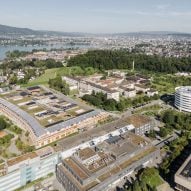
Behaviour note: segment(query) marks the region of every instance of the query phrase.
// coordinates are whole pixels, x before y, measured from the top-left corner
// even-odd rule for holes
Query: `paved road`
[[[160,100],[154,100],[142,106],[135,108],[132,107],[130,108],[121,115],[121,117],[126,117],[132,115],[133,112],[140,109],[151,106],[156,105],[160,105],[164,102]]]
[[[157,140],[155,140],[151,143],[154,145],[159,148],[162,148],[166,143],[167,142],[171,142],[178,138],[178,135],[176,133],[172,133],[174,134],[170,135],[166,138],[159,140],[161,141]]]

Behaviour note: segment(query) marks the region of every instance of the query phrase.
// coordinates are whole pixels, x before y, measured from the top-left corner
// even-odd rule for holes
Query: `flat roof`
[[[85,167],[81,162],[81,161],[76,160],[76,157],[70,157],[68,158],[73,160],[71,161],[76,161],[75,163],[79,164],[79,166],[83,166],[80,168],[88,172],[92,174],[92,173],[100,170],[100,166],[102,169],[104,166],[114,162],[114,158],[113,158],[115,155],[115,160],[119,160],[117,159],[126,156],[130,156],[130,155],[139,151],[145,150],[148,145],[150,145],[150,143],[148,142],[143,138],[139,136],[134,136],[134,134],[130,132],[128,132],[124,134],[119,136],[109,137],[105,140],[95,146],[88,146],[83,149],[76,150],[75,155],[73,155],[79,157],[82,161],[87,159],[98,154],[100,157],[100,159],[94,159],[97,160],[93,162],[93,170],[90,170],[89,165],[85,165]],[[111,142],[109,141],[115,137],[115,141]],[[103,164],[103,160],[104,160],[107,159],[107,163],[106,160]],[[63,160],[67,162],[67,159]]]
[[[133,115],[131,116],[130,116],[125,119],[128,123],[133,125],[135,128],[138,128],[151,122],[151,119],[149,117],[142,115]]]
[[[189,161],[183,170],[182,169],[181,175],[188,178],[191,178],[191,158]]]
[[[80,167],[77,163],[76,164],[74,160],[73,162],[73,159],[71,157],[64,160],[64,162],[71,168],[74,173],[75,171],[75,174],[79,177],[84,180],[88,178],[90,176],[81,168]]]
[[[128,125],[126,121],[120,119],[115,121],[114,121],[104,125],[91,129],[87,131],[85,131],[81,134],[82,133],[73,136],[71,137],[66,138],[62,140],[58,141],[58,146],[60,147],[59,149],[63,150],[67,150],[78,145],[91,140],[94,138],[101,136],[102,136],[115,130],[125,126]]]
[[[95,83],[96,82],[91,82],[85,79],[76,77],[67,76],[67,78],[78,81],[81,81],[94,87],[102,90],[109,93],[114,93],[118,92],[118,91],[110,89],[111,88],[105,87],[104,87]]]
[[[37,150],[35,151],[38,156],[40,156],[40,158],[43,158],[50,155],[54,153],[54,149],[50,146],[48,146],[43,148],[39,150]]]
[[[182,165],[178,170],[176,173],[174,179],[175,177],[175,183],[178,185],[180,185],[189,190],[191,189],[191,154],[185,161]]]
[[[26,160],[32,159],[38,157],[37,153],[33,152],[29,153],[24,155],[22,155],[18,157],[16,157],[7,161],[8,166],[12,166]]]
[[[93,110],[94,111],[91,111],[87,113],[81,115],[70,119],[66,121],[59,123],[55,125],[51,126],[48,128],[46,130],[51,133],[56,131],[60,131],[62,129],[66,128],[75,124],[81,123],[80,122],[92,117],[96,116],[101,113],[101,112]]]
[[[98,184],[101,184],[107,179],[114,176],[118,176],[120,172],[137,161],[140,160],[147,155],[157,150],[155,147],[151,146],[138,150],[140,151],[138,152],[133,155],[125,154],[127,155],[122,156],[122,158],[114,160],[109,163],[96,171],[91,172],[87,170],[83,164],[76,161],[72,156],[62,161],[69,166],[70,170],[70,171],[65,166],[65,165],[60,164],[61,168],[61,169],[73,183],[77,185],[77,187],[81,189],[79,190],[83,190],[87,187],[86,186],[90,184],[94,181],[98,181],[97,184],[93,185],[92,187],[99,186]],[[89,182],[88,180],[86,185],[86,183],[82,184],[80,184],[75,177],[75,176],[79,176],[82,181],[89,179]],[[72,170],[73,173],[71,173]]]
[[[7,161],[8,166],[12,166],[26,160],[31,159],[38,157],[43,158],[50,155],[54,153],[54,149],[50,146],[49,146],[42,148],[38,150],[25,154],[11,159]]]
[[[0,103],[8,108],[12,111],[14,112],[25,120],[31,128],[31,129],[37,137],[39,137],[45,134],[46,134],[46,130],[40,125],[38,121],[29,114],[23,110],[21,109],[17,106],[9,102],[4,99],[0,98]]]
[[[137,148],[138,147],[133,144],[129,142],[123,142],[123,143],[119,145],[115,145],[111,150],[112,153],[116,155],[115,156],[119,157],[120,156],[125,154],[129,154],[136,150]]]
[[[95,155],[96,155],[96,153],[93,149],[88,147],[88,148],[83,149],[78,151],[78,156],[81,160],[85,160]]]
[[[48,133],[52,133],[56,131],[59,131],[72,125],[80,123],[80,122],[92,117],[96,116],[101,113],[100,111],[96,111],[94,110],[83,114],[65,121],[51,126],[45,129],[44,127],[40,125],[40,124],[36,119],[26,112],[15,105],[9,102],[4,99],[0,98],[0,103],[14,112],[25,120],[29,125],[36,136],[39,137],[44,135]]]
[[[191,86],[183,86],[175,88],[176,92],[181,93],[182,93],[186,94],[191,95]]]
[[[191,180],[191,154],[185,161],[179,169],[176,174],[180,176],[186,178],[184,179],[188,179]]]

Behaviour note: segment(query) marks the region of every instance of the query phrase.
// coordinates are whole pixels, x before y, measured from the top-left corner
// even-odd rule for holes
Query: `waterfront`
[[[60,48],[67,49],[78,49],[78,48],[82,49],[89,48],[93,48],[89,45],[73,45],[59,44],[55,44],[53,45],[46,45],[30,46],[32,45],[26,46],[18,46],[14,45],[4,46],[0,45],[0,60],[2,60],[6,58],[6,53],[10,51],[11,52],[15,50],[24,51],[29,51],[29,52],[35,49],[39,50],[44,49],[50,50],[53,49],[62,49]]]

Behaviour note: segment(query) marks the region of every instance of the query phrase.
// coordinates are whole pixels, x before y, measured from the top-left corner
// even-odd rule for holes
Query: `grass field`
[[[24,86],[33,86],[43,84],[47,84],[49,80],[50,79],[55,78],[57,74],[57,72],[59,69],[60,68],[55,68],[53,69],[47,69],[44,74],[34,80],[31,81],[27,84]]]
[[[58,75],[66,75],[70,73],[71,69],[72,68],[60,67],[62,68],[57,68],[49,69],[45,70],[45,73],[39,77],[34,80],[29,82],[28,84],[24,85],[26,87],[38,85],[44,85],[48,84],[49,79],[53,79],[54,78]]]

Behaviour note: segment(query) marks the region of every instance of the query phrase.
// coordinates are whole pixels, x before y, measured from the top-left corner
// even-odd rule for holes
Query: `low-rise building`
[[[155,95],[158,95],[158,91],[153,89],[151,89],[147,91],[146,94],[148,97],[151,97]]]
[[[17,79],[19,80],[24,79],[25,75],[26,74],[22,71],[18,71],[17,74]]]
[[[88,81],[84,79],[73,77],[64,76],[62,79],[66,81],[70,86],[75,86],[79,87],[77,89],[81,92],[85,92],[90,94],[94,91],[96,93],[101,92],[105,94],[106,94],[108,99],[113,99],[117,101],[119,101],[120,97],[120,95],[118,91],[110,89],[107,87],[102,86],[98,84],[96,84],[92,82]],[[82,93],[80,93],[80,95],[85,95]]]
[[[58,180],[63,186],[66,191],[94,191],[101,190],[105,191],[116,187],[118,182],[124,179],[124,177],[132,173],[138,169],[146,167],[148,165],[152,165],[160,156],[160,151],[143,138],[129,132],[128,132],[113,136],[109,135],[106,139],[101,140],[99,143],[92,144],[84,148],[77,150],[74,154],[67,157],[63,159],[61,163],[57,165],[56,171],[56,175]]]
[[[30,182],[56,172],[56,176],[58,180],[63,186],[66,191],[84,191],[88,190],[92,191],[103,190],[107,190],[111,188],[115,188],[119,181],[123,180],[127,176],[139,169],[155,164],[160,155],[160,151],[155,147],[148,140],[141,136],[134,134],[136,125],[131,124],[125,119],[123,120],[115,121],[105,125],[101,128],[94,128],[81,134],[59,141],[57,148],[57,153],[50,147],[46,147],[30,153],[13,158],[0,164],[0,191],[11,191],[25,185]]]
[[[184,162],[175,175],[176,190],[181,191],[191,191],[191,155],[190,155],[185,162]]]
[[[32,116],[27,112],[23,110],[16,105],[11,103],[6,100],[1,98],[0,101],[0,113],[5,116],[11,120],[18,126],[25,131],[28,131],[31,139],[36,148],[39,148],[46,145],[59,140],[71,134],[78,132],[79,129],[84,128],[90,127],[94,125],[98,122],[103,120],[108,117],[108,114],[103,112],[97,111],[90,111],[80,114],[77,116],[73,118],[71,118],[65,121],[62,121],[59,123],[54,124],[46,128],[45,128],[41,125],[37,119]],[[33,95],[37,90],[38,92],[38,88],[30,88],[30,91]],[[38,100],[42,102],[41,103],[47,100],[44,100],[46,99],[42,100]],[[17,98],[19,100],[21,96]]]
[[[127,98],[132,98],[136,96],[136,90],[134,89],[132,89],[124,87],[120,87],[119,90],[120,88],[121,95],[122,95]]]
[[[35,180],[46,176],[50,174],[55,172],[55,167],[58,162],[58,154],[54,152],[54,150],[50,147],[45,147],[45,148],[14,158],[9,160],[0,166],[0,191],[12,191],[27,184],[28,183]]]
[[[143,136],[145,133],[149,133],[153,128],[153,122],[149,117],[142,115],[133,115],[128,117],[127,116],[126,121],[130,124],[131,124],[135,127],[134,130],[135,134]]]
[[[141,92],[145,93],[151,89],[147,86],[141,84],[137,84],[136,83],[135,88],[137,91],[141,91]]]

